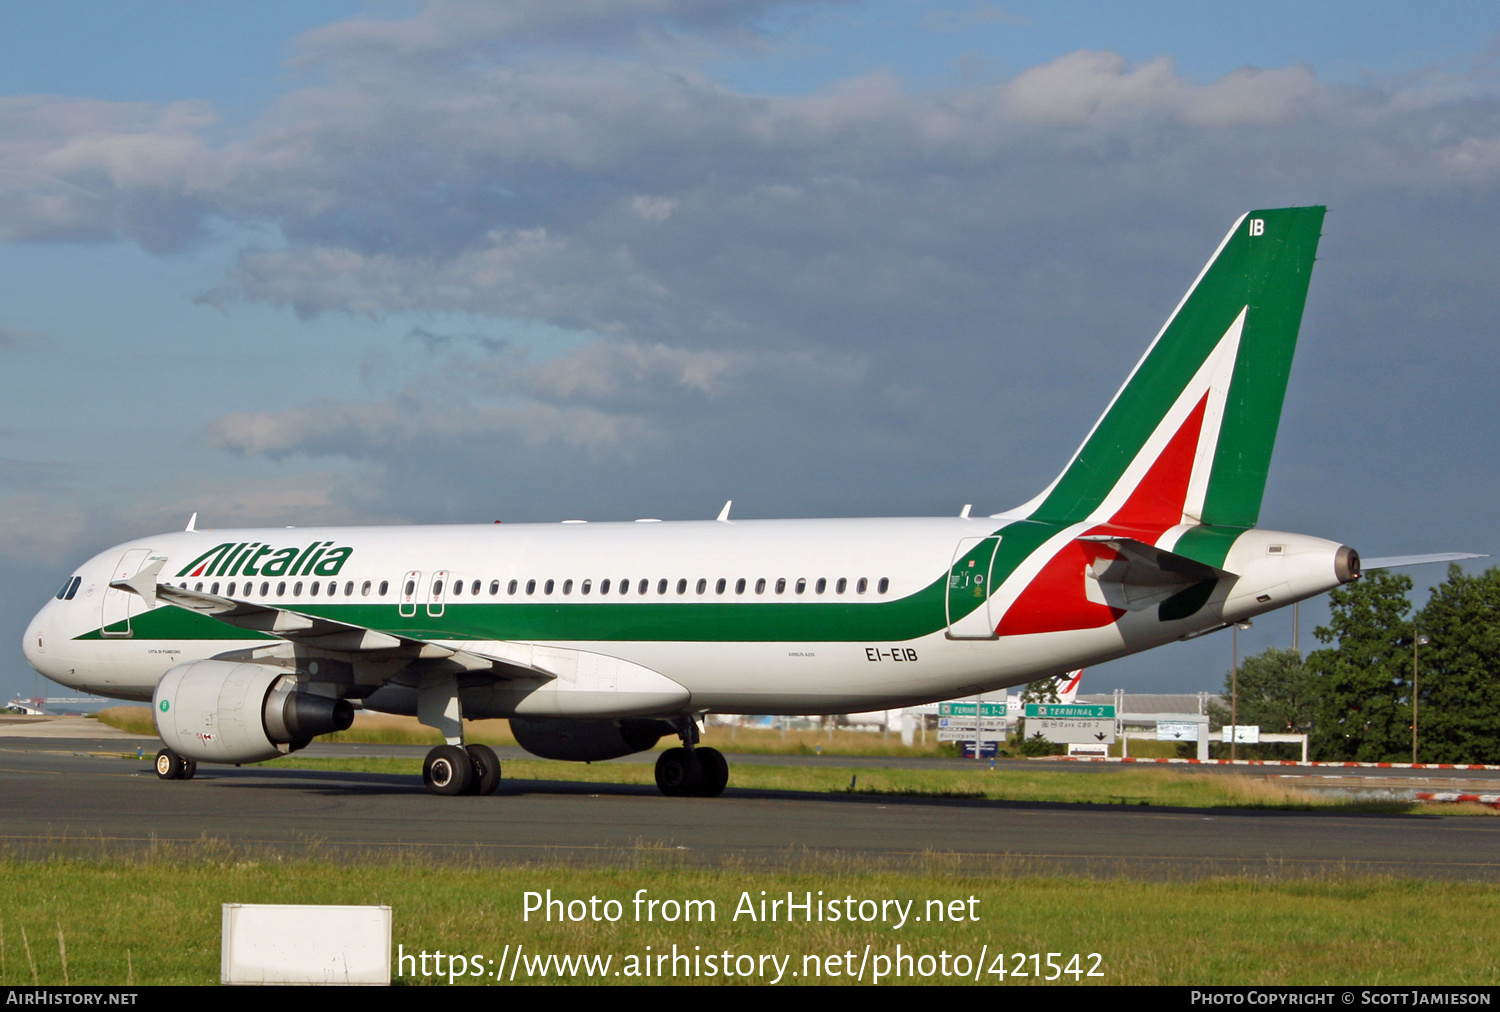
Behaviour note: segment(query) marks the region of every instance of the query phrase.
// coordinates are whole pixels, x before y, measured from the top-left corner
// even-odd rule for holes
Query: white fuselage
[[[164,559],[160,582],[408,635],[489,656],[505,656],[519,644],[560,646],[626,660],[660,674],[687,691],[678,712],[805,713],[871,710],[993,690],[1111,659],[1290,603],[1338,585],[1332,562],[1337,544],[1303,536],[1251,531],[1239,538],[1224,566],[1241,578],[1221,581],[1207,605],[1189,618],[1163,622],[1150,607],[1095,627],[955,639],[947,620],[945,587],[960,543],[1006,531],[997,517],[268,529],[175,532],[120,545],[89,560],[68,583],[73,593],[48,602],[26,630],[25,655],[40,672],[65,685],[118,698],[149,699],[162,674],[179,663],[267,646],[268,636],[245,633],[163,602],[148,610],[138,596],[108,585],[133,574],[148,559]],[[991,591],[993,601],[1012,600],[1039,567],[1029,559]],[[518,712],[547,712],[539,703]]]

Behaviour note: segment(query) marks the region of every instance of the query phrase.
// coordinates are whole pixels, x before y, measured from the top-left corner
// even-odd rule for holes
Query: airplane
[[[445,738],[423,761],[426,788],[443,795],[492,793],[501,773],[494,750],[464,741],[463,718],[508,718],[518,743],[539,757],[592,762],[648,750],[669,734],[681,740],[658,757],[655,782],[666,796],[717,796],[726,786],[729,765],[718,750],[700,745],[697,720],[707,713],[808,714],[892,709],[1002,689],[1227,627],[1359,578],[1359,553],[1333,540],[1257,528],[1266,476],[1325,210],[1322,206],[1250,211],[1236,221],[1065,468],[1035,499],[999,515],[889,519],[731,520],[729,502],[713,521],[200,530],[195,526],[118,545],[85,562],[28,625],[23,652],[37,671],[66,686],[117,698],[150,701],[163,747],[155,765],[162,779],[190,779],[199,762],[241,764],[273,759],[352,723],[353,707],[414,716]],[[1409,556],[1401,564],[1469,556]]]

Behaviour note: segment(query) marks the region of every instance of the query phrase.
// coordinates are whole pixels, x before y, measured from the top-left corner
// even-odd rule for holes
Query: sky
[[[711,518],[732,497],[737,518],[985,514],[1020,505],[1056,475],[1235,218],[1250,208],[1320,203],[1330,206],[1261,516],[1262,526],[1337,539],[1373,556],[1452,550],[1494,553],[1500,257],[1500,8],[1490,3],[1258,3],[1225,11],[1194,3],[782,3],[753,0],[147,2],[57,0],[0,4],[0,692],[59,693],[27,668],[18,644],[27,619],[83,560],[119,541],[182,527],[194,511],[204,526]],[[1085,676],[1085,691],[1217,691],[1231,662],[1228,636],[1212,636],[1105,665]],[[1291,616],[1276,613],[1240,636],[1241,653],[1291,644]],[[1302,607],[1302,649],[1328,608],[1317,600]],[[1443,571],[1415,570],[1418,605]]]

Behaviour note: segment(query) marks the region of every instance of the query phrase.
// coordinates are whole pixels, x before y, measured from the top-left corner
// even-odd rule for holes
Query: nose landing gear
[[[160,779],[192,779],[196,772],[196,761],[180,756],[168,748],[162,748],[155,757],[155,770]]]

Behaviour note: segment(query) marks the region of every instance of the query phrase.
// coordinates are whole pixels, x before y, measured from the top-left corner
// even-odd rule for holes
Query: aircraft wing
[[[447,661],[470,671],[490,671],[502,678],[554,678],[555,674],[517,658],[502,658],[411,637],[398,635],[269,604],[235,600],[155,581],[164,561],[158,560],[128,579],[111,582],[110,587],[138,594],[150,608],[159,600],[212,618],[238,628],[268,634],[293,643],[335,652],[409,657],[413,659]]]

